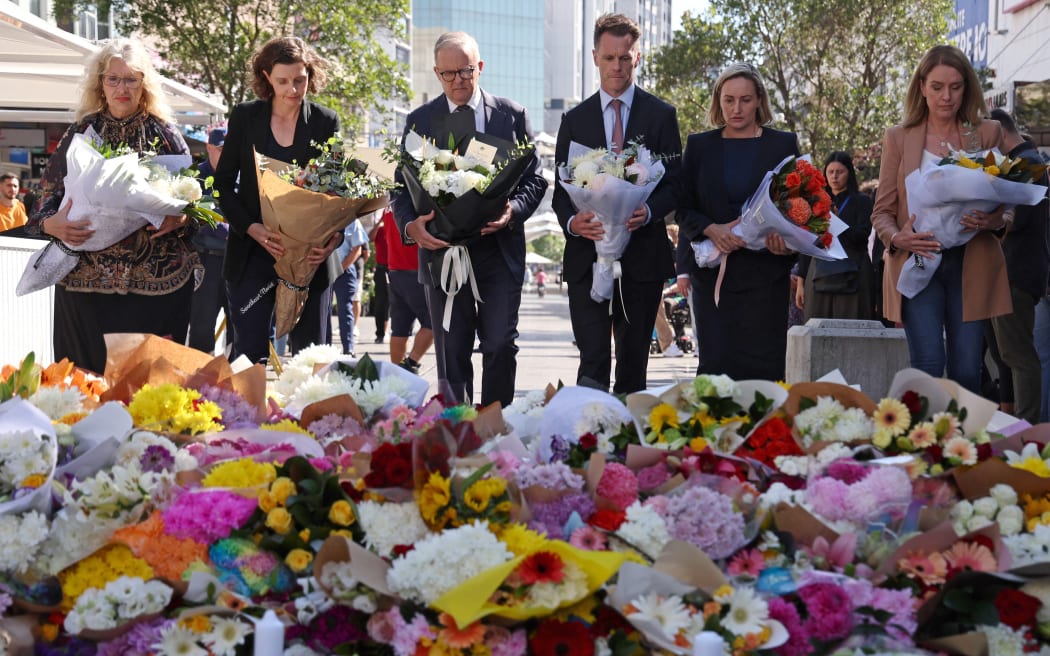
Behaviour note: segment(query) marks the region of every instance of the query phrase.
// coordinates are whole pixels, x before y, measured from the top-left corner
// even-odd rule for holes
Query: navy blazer
[[[738,218],[738,213],[731,211],[726,190],[722,128],[688,136],[684,154],[680,185],[680,205],[677,215],[677,221],[680,227],[680,239],[696,242],[706,239],[703,232],[709,225],[728,223]],[[742,249],[731,253],[727,263],[727,271],[732,269],[734,276],[728,274],[723,284],[725,289],[760,287],[768,284],[771,277],[786,273],[795,261],[795,256],[776,256],[766,250],[756,251]],[[799,155],[797,135],[763,126],[756,164],[750,170],[749,188],[756,189],[767,172],[773,169],[788,155]],[[690,257],[692,272],[697,273],[701,271]],[[717,268],[703,270],[710,275],[717,273]]]
[[[547,182],[540,173],[539,157],[535,156],[509,200],[512,211],[512,221],[506,228],[480,238],[470,248],[483,248],[497,246],[513,275],[523,280],[525,267],[525,246],[524,223],[536,210],[547,187]],[[532,141],[532,133],[526,109],[512,100],[492,95],[482,90],[482,103],[485,113],[485,133],[512,142]],[[406,119],[404,136],[411,130],[424,137],[434,137],[433,132],[450,113],[447,98],[443,94],[416,109]],[[420,216],[410,197],[402,186],[391,193],[391,205],[399,231],[404,240],[406,225]],[[420,247],[421,276],[431,284],[429,266],[431,252]],[[403,185],[403,178],[399,166],[395,174],[395,180]]]
[[[214,188],[218,193],[220,205],[230,227],[223,272],[225,280],[238,282],[252,249],[264,250],[247,232],[250,224],[261,222],[261,217],[255,155],[256,151],[265,156],[271,137],[270,123],[272,106],[270,100],[257,100],[239,104],[231,111],[225,143],[214,176]],[[301,165],[319,154],[319,150],[310,143],[324,143],[340,130],[338,115],[331,109],[310,101],[304,101],[296,125],[292,150],[294,160]]]
[[[623,276],[638,281],[657,281],[675,277],[674,264],[664,218],[678,207],[677,190],[682,148],[676,108],[636,86],[624,137],[625,141],[639,140],[655,156],[664,157],[665,175],[647,201],[651,214],[650,222],[633,233],[621,260]],[[558,133],[555,160],[559,165],[567,163],[570,141],[591,148],[607,148],[600,94],[596,93],[563,115]],[[570,235],[567,230],[567,222],[578,211],[558,180],[553,197],[553,208],[566,236],[563,277],[568,282],[582,282],[590,276],[596,257],[594,242],[587,238]]]

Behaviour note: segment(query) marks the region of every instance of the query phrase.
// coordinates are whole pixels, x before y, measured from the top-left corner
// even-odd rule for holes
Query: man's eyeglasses
[[[474,66],[469,66],[461,69],[449,71],[441,71],[438,73],[442,80],[448,82],[452,82],[457,76],[462,80],[469,80],[473,78],[473,75],[476,69]]]
[[[117,87],[122,83],[129,89],[137,89],[141,84],[143,79],[136,77],[124,77],[113,75],[102,75],[101,78],[104,85],[108,87]]]

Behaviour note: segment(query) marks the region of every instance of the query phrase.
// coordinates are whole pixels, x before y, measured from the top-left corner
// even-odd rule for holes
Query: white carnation
[[[995,499],[1000,506],[1008,506],[1017,504],[1018,498],[1016,491],[1011,485],[1000,483],[992,487],[989,493],[991,497]]]
[[[198,201],[202,198],[202,190],[200,185],[196,179],[188,176],[178,176],[172,182],[172,186],[173,196],[178,199],[190,203]]]
[[[513,555],[489,530],[487,522],[480,522],[432,535],[416,543],[412,551],[395,560],[387,574],[387,581],[392,591],[408,599],[428,604],[465,581],[482,572],[512,559]]]
[[[663,548],[672,539],[665,520],[653,508],[642,505],[638,500],[626,509],[626,518],[623,524],[617,529],[616,534],[626,541],[630,546],[639,550],[645,555],[654,559],[659,556]]]
[[[1023,510],[1018,505],[1007,505],[999,510],[995,520],[999,523],[1001,534],[1006,536],[1018,534],[1023,530],[1025,523],[1025,518]]]
[[[1000,505],[991,497],[983,497],[973,502],[974,513],[989,519],[994,519]]]
[[[365,534],[365,545],[382,557],[389,557],[397,545],[407,545],[414,544],[428,535],[429,531],[420,515],[418,507],[415,502],[397,503],[379,503],[372,501],[364,501],[356,505],[361,526]]]
[[[950,517],[954,520],[964,522],[970,519],[974,513],[974,508],[972,503],[966,500],[962,500],[955,504],[955,505],[950,512]]]
[[[994,523],[994,521],[983,515],[975,515],[968,520],[965,523],[967,533],[979,530]]]

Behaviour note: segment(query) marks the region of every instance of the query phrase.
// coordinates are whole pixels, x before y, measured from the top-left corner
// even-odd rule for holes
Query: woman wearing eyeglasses
[[[269,353],[270,326],[279,282],[273,264],[284,252],[281,234],[267,229],[262,223],[255,153],[280,162],[304,164],[320,152],[312,144],[324,142],[340,130],[337,113],[306,98],[307,94],[319,92],[326,82],[325,61],[298,37],[281,37],[270,40],[254,54],[251,66],[254,92],[260,99],[235,106],[230,115],[226,139],[214,178],[222,209],[230,228],[223,271],[232,315],[233,339],[232,359],[242,354],[254,362],[265,362]],[[325,267],[320,267],[312,280],[306,304],[298,322],[288,335],[292,354],[311,344],[328,343],[331,317],[331,283]],[[343,233],[337,232],[326,246],[312,249],[306,260],[320,266],[341,242]]]
[[[194,269],[201,265],[184,228],[187,217],[167,216],[160,228],[145,227],[101,251],[81,252],[75,268],[55,286],[54,359],[68,358],[79,366],[102,374],[106,361],[105,333],[133,332],[158,334],[183,344],[188,326]],[[74,135],[93,129],[109,147],[128,146],[134,151],[170,155],[189,153],[185,140],[174,124],[148,53],[138,41],[116,38],[105,43],[86,63],[81,96],[75,115],[76,121],[65,133],[41,176],[41,194],[27,224],[27,233],[47,235],[75,246],[84,243],[93,233],[89,220],[68,221],[70,202],[63,202],[66,154]]]

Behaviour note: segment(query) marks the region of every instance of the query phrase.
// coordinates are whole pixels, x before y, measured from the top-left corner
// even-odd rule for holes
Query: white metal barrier
[[[0,236],[0,364],[16,364],[29,352],[33,350],[37,363],[47,364],[53,361],[53,342],[54,288],[50,287],[21,297],[15,296],[15,289],[32,254],[48,243],[42,240]]]

